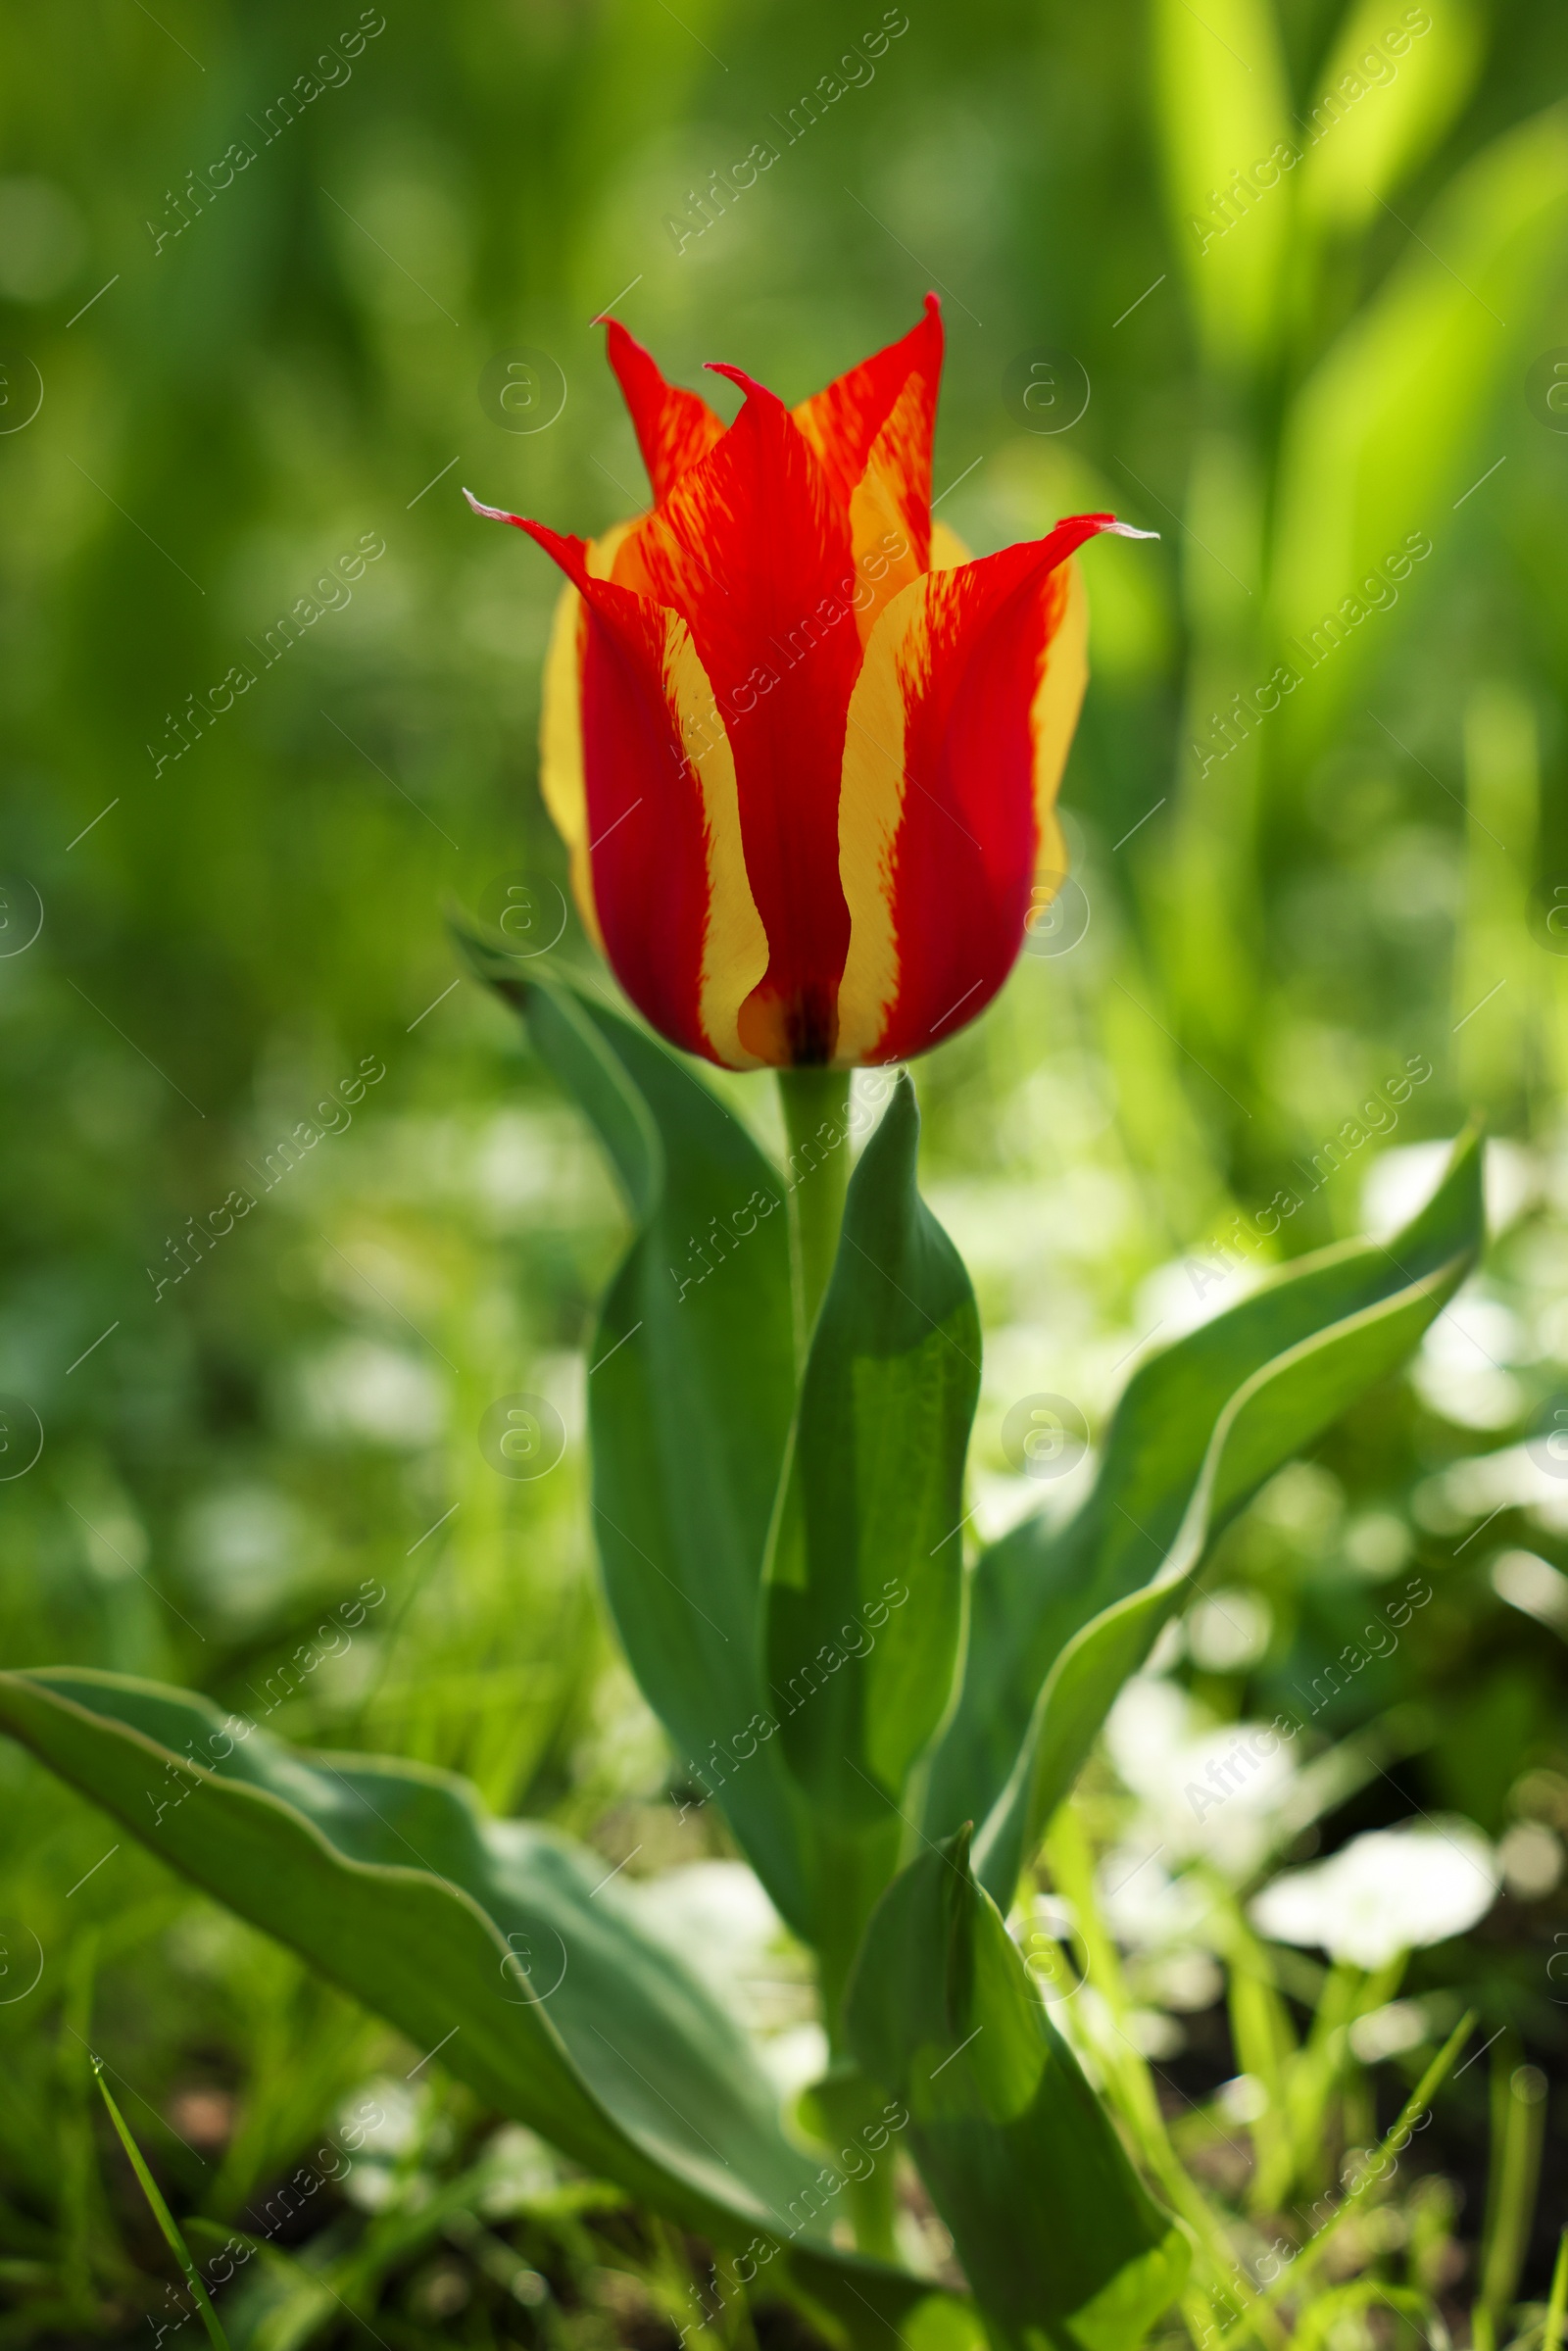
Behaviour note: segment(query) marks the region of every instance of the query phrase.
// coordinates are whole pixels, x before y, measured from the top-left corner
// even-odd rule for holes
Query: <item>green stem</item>
[[[1502,2326],[1513,2303],[1536,2206],[1545,2113],[1545,2078],[1534,2066],[1510,2064],[1507,2043],[1494,2109],[1493,2163],[1495,2184],[1492,2200],[1491,2224],[1482,2255],[1480,2303],[1494,2328]]]
[[[778,1077],[786,1133],[795,1267],[798,1334],[805,1351],[836,1255],[849,1171],[849,1072],[819,1067],[781,1068]]]

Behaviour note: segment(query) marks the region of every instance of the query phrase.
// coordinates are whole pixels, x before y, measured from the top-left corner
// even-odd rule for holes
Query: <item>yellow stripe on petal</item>
[[[930,567],[932,571],[955,568],[973,560],[971,552],[957,534],[943,521],[933,519],[931,527]]]
[[[667,609],[663,687],[702,797],[707,847],[709,899],[700,987],[699,1019],[716,1060],[735,1069],[760,1067],[760,1057],[742,1045],[738,1025],[741,1009],[769,967],[768,943],[751,887],[744,857],[733,753],[712,689],[685,621]]]
[[[557,602],[544,667],[540,731],[540,788],[548,811],[569,853],[572,890],[585,927],[602,954],[605,946],[595,904],[587,839],[587,816],[581,700],[584,634],[583,602],[577,590],[567,582]],[[610,578],[616,551],[634,525],[626,521],[589,544],[586,566],[593,577]]]
[[[585,614],[579,591],[565,584],[557,604],[544,669],[540,736],[540,787],[549,813],[568,851],[572,890],[585,927],[601,953],[605,947],[595,906],[588,846],[581,697]]]
[[[907,955],[915,978],[929,961],[943,962],[951,940],[900,939],[895,885],[905,819],[929,826],[931,814],[956,827],[953,853],[981,848],[954,808],[942,807],[908,769],[908,718],[932,688],[932,663],[972,658],[972,647],[961,651],[961,615],[997,557],[973,564],[967,578],[956,577],[970,560],[953,532],[933,535],[933,567],[888,604],[873,630],[849,708],[839,820],[841,884],[851,915],[851,940],[839,995],[836,1063],[846,1066],[877,1058],[901,994],[901,955]],[[1076,563],[1067,557],[1043,580],[1018,682],[1020,698],[1027,693],[1028,768],[1035,880],[1052,896],[1064,877],[1067,854],[1054,804],[1087,680],[1087,602]]]
[[[835,1064],[847,1068],[873,1057],[899,988],[899,950],[893,914],[893,866],[906,785],[904,755],[906,699],[904,678],[916,662],[928,616],[924,574],[902,590],[879,614],[849,707],[839,817],[840,878],[851,919],[851,939],[839,994]]]
[[[1072,557],[1052,575],[1052,588],[1060,599],[1060,616],[1050,621],[1043,672],[1031,704],[1030,726],[1034,747],[1033,783],[1038,844],[1036,869],[1040,883],[1065,878],[1066,849],[1054,806],[1088,681],[1088,600],[1078,560]]]

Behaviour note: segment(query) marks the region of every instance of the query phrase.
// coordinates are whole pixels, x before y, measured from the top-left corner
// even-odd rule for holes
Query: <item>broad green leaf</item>
[[[1482,1227],[1480,1142],[1462,1139],[1442,1184],[1412,1222],[1389,1244],[1339,1245],[1285,1268],[1250,1296],[1139,1367],[1111,1418],[1095,1486],[1074,1518],[1058,1527],[1031,1518],[981,1556],[971,1584],[969,1640],[960,1702],[934,1760],[927,1801],[926,1833],[945,1836],[965,1819],[985,1822],[1016,1766],[1042,1688],[1067,1643],[1094,1618],[1150,1585],[1175,1544],[1192,1506],[1221,1415],[1247,1384],[1300,1346],[1438,1274],[1446,1280],[1479,1249]],[[1270,1457],[1238,1450],[1208,1495],[1206,1526],[1210,1541],[1256,1487],[1312,1434],[1271,1423],[1277,1450]]]
[[[1417,588],[1429,560],[1461,527],[1454,507],[1507,452],[1502,427],[1482,431],[1507,374],[1550,339],[1544,311],[1568,225],[1568,111],[1559,106],[1509,131],[1481,153],[1449,186],[1383,289],[1343,334],[1297,397],[1285,430],[1269,610],[1278,644],[1301,678],[1280,709],[1299,749],[1327,728],[1387,642],[1390,606]]]
[[[907,1774],[935,1732],[949,1701],[962,1615],[962,1469],[980,1377],[980,1324],[968,1277],[954,1246],[919,1198],[915,1179],[919,1119],[912,1080],[905,1073],[850,1182],[838,1252],[812,1340],[768,1574],[767,1667],[785,1753],[803,1787],[835,1823],[881,1830],[895,1821]]]
[[[1376,218],[1380,205],[1433,149],[1469,94],[1480,60],[1481,27],[1471,0],[1434,0],[1434,5],[1394,9],[1388,0],[1356,0],[1342,25],[1298,138],[1303,157],[1297,169],[1299,220],[1346,233],[1361,231]]]
[[[576,2162],[722,2243],[755,2237],[793,2246],[808,2290],[833,2298],[835,2271],[886,2317],[928,2288],[836,2252],[818,2166],[783,2136],[774,2093],[742,2033],[668,1946],[640,1928],[633,1907],[590,1853],[545,1828],[486,1817],[467,1784],[425,1767],[377,1759],[302,1754],[192,1695],[111,1674],[64,1670],[0,1676],[0,1724],[170,1864],[385,2017],[496,2108],[537,2130]]]
[[[970,1872],[967,1833],[959,1832],[940,1848],[930,1847],[890,1886],[872,1921],[848,2004],[851,2042],[865,2072],[892,2087],[908,2107],[911,2149],[997,2342],[1023,2351],[1131,2351],[1183,2287],[1189,2260],[1187,2240],[1142,2186],[1105,2112],[1056,2030],[997,1908]]]
[[[1332,1424],[1361,1395],[1403,1362],[1468,1273],[1474,1249],[1464,1249],[1446,1262],[1357,1312],[1348,1313],[1259,1367],[1230,1399],[1215,1429],[1180,1531],[1147,1586],[1104,1608],[1067,1642],[1045,1683],[1013,1775],[976,1840],[976,1867],[987,1886],[1006,1900],[1057,1804],[1065,1797],[1124,1681],[1141,1668],[1206,1554],[1216,1532],[1276,1468]]]
[[[768,1728],[774,1710],[760,1672],[759,1612],[764,1554],[796,1394],[788,1226],[784,1182],[732,1114],[657,1041],[574,987],[530,976],[467,939],[463,943],[494,987],[522,1012],[536,1049],[593,1124],[639,1228],[606,1297],[590,1351],[588,1379],[594,1522],[610,1606],[633,1672],[674,1741],[678,1765],[717,1799],[783,1917],[810,1940],[813,1923],[803,1806]]]
[[[1154,0],[1153,19],[1157,129],[1161,140],[1172,234],[1206,356],[1220,367],[1249,368],[1272,347],[1279,321],[1295,188],[1285,165],[1292,132],[1276,21],[1269,0],[1204,0],[1200,10],[1183,0]]]

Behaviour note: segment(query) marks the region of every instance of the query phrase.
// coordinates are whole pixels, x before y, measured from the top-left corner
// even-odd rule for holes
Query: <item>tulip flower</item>
[[[978,1015],[1000,988],[1067,863],[1054,802],[1086,681],[1086,608],[1073,551],[1100,531],[1127,531],[1107,514],[1072,516],[1044,537],[974,561],[931,513],[931,449],[943,339],[936,297],[914,329],[793,410],[735,367],[716,367],[745,396],[728,428],[695,392],[666,382],[653,357],[612,318],[608,346],[653,485],[653,510],[590,542],[470,500],[476,512],[526,530],[567,577],[546,664],[541,788],[569,852],[579,910],[623,987],[650,1022],[676,1046],[731,1068],[880,1064],[922,1053]]]

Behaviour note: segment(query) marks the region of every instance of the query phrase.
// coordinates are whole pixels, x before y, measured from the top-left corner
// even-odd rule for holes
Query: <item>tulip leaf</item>
[[[774,2092],[741,2032],[666,1943],[648,1933],[595,1855],[547,1828],[487,1817],[467,1783],[412,1762],[299,1752],[197,1696],[114,1674],[61,1669],[0,1676],[0,1726],[113,1816],[160,1858],[306,1959],[395,2026],[497,2109],[538,2131],[576,2162],[719,2242],[753,2239],[790,2248],[785,2263],[809,2294],[894,2319],[929,2287],[834,2249],[819,2167],[784,2137]]]
[[[972,1289],[957,1251],[919,1197],[915,1178],[920,1119],[912,1081],[905,1071],[850,1181],[837,1255],[812,1338],[769,1568],[767,1641],[769,1678],[788,1764],[818,1808],[836,1823],[873,1830],[894,1826],[908,1772],[936,1731],[949,1702],[961,1622],[963,1461],[980,1380],[980,1328]]]
[[[1190,2258],[1185,2237],[1141,2184],[1109,2119],[1054,2024],[995,1904],[971,1873],[966,1831],[924,1852],[887,1888],[870,1926],[849,1999],[850,2040],[863,2069],[895,2090],[908,2107],[911,2151],[974,2288],[994,2343],[1030,2351],[1047,2342],[1062,2351],[1131,2351],[1183,2287]]]
[[[633,1673],[670,1734],[683,1774],[715,1795],[782,1915],[809,1939],[812,1923],[802,1804],[766,1726],[773,1718],[760,1673],[758,1623],[765,1547],[796,1396],[791,1279],[785,1183],[733,1114],[656,1039],[562,980],[520,976],[517,963],[463,941],[495,988],[521,1011],[536,1049],[590,1120],[626,1196],[638,1231],[606,1296],[588,1360],[594,1524],[610,1606]]]
[[[1307,1257],[1139,1367],[1112,1417],[1095,1486],[1074,1518],[1054,1529],[1037,1517],[983,1553],[972,1581],[969,1641],[960,1702],[932,1766],[926,1833],[945,1836],[966,1817],[987,1825],[976,1844],[985,1881],[1004,1900],[1041,1808],[1060,1800],[1124,1675],[1136,1670],[1208,1546],[1259,1485],[1412,1347],[1466,1272],[1482,1237],[1481,1144],[1463,1137],[1433,1199],[1391,1243],[1342,1245]],[[1093,1702],[1071,1738],[1059,1744],[1085,1667],[1066,1672],[1066,1652],[1092,1626],[1106,1628],[1097,1657],[1126,1656],[1114,1683],[1096,1672]],[[1050,1737],[1040,1708],[1052,1673],[1065,1674],[1050,1699]]]

